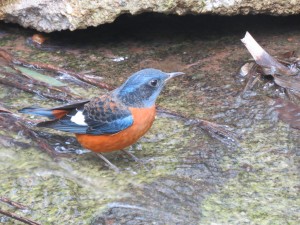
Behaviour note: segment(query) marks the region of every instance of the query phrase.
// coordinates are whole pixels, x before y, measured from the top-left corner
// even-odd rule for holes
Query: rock
[[[64,30],[70,30],[83,29],[92,26],[113,22],[119,16],[123,14],[130,14],[134,15],[146,12],[157,12],[167,14],[175,14],[179,15],[194,14],[241,15],[254,14],[287,15],[298,14],[300,11],[300,6],[297,0],[286,1],[284,0],[262,1],[258,0],[253,1],[247,0],[204,0],[200,1],[196,0],[172,0],[168,1],[164,0],[80,0],[82,1],[74,0],[37,0],[33,1],[23,0],[4,0],[0,2],[0,19],[8,22],[17,23],[24,27],[28,27],[33,28],[39,31],[48,32]]]

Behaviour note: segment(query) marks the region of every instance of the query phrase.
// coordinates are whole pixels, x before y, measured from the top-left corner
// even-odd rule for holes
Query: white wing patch
[[[85,126],[83,125],[87,125],[89,124],[85,123],[85,118],[82,111],[78,111],[74,116],[72,116],[70,120],[75,123],[79,125]]]

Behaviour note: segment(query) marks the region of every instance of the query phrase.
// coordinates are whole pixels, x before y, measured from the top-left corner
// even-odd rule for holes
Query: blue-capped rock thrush
[[[133,144],[149,130],[155,118],[156,111],[155,106],[155,102],[162,89],[168,80],[184,73],[180,72],[166,73],[156,69],[143,69],[130,76],[124,84],[112,91],[100,97],[96,97],[90,100],[60,106],[48,109],[42,108],[22,108],[20,112],[34,115],[45,116],[52,120],[44,122],[38,123],[37,126],[50,128],[62,131],[74,133],[79,143],[85,148],[97,153],[104,160],[113,167],[114,167],[101,153],[121,150]]]

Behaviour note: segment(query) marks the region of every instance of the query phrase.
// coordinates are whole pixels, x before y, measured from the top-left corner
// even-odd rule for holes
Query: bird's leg
[[[128,151],[123,149],[124,150],[120,150],[130,157],[141,166],[148,171],[151,169],[148,168],[147,167],[142,160],[141,160],[134,155]]]
[[[120,171],[120,169],[109,161],[105,156],[100,153],[96,153],[96,155],[104,161],[105,161],[106,164],[112,169],[116,172],[119,173]]]
[[[136,162],[139,162],[140,160],[138,158],[128,151],[123,149],[124,150],[120,150],[130,157]]]

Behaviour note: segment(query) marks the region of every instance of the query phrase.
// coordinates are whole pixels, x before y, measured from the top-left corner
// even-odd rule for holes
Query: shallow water
[[[260,44],[272,54],[293,50],[298,51],[300,36],[297,26],[298,17],[273,18],[264,16],[252,17],[166,17],[158,15],[145,15],[137,17],[122,17],[114,24],[82,31],[47,34],[49,40],[45,48],[39,49],[28,45],[26,40],[36,32],[9,25],[1,25],[1,47],[26,60],[47,63],[80,72],[93,70],[89,74],[101,76],[104,81],[117,87],[132,73],[142,68],[152,67],[168,71],[183,71],[187,74],[170,82],[159,98],[158,103],[162,107],[182,114],[191,119],[201,118],[224,125],[241,136],[238,144],[223,143],[198,127],[178,118],[159,114],[151,130],[135,145],[130,149],[143,163],[133,162],[120,153],[107,154],[108,158],[123,171],[119,174],[106,168],[103,162],[90,153],[78,154],[54,159],[37,147],[35,143],[22,134],[11,131],[9,125],[0,132],[1,136],[10,137],[23,144],[18,145],[3,139],[0,143],[0,195],[29,206],[28,210],[17,210],[0,202],[0,207],[45,224],[299,224],[300,217],[299,178],[300,147],[299,132],[278,119],[272,107],[272,99],[283,96],[281,88],[266,85],[269,80],[262,80],[245,96],[240,95],[247,81],[237,75],[238,69],[251,56],[240,41],[246,30],[250,31]],[[0,102],[14,112],[23,107],[30,105],[53,106],[61,103],[0,84]],[[44,128],[50,144],[62,150],[60,142],[78,152],[81,148],[72,137],[61,137],[65,133],[52,133]],[[107,92],[90,86],[83,88],[70,81],[69,86],[85,99]],[[3,224],[19,224],[3,215],[0,220]]]

